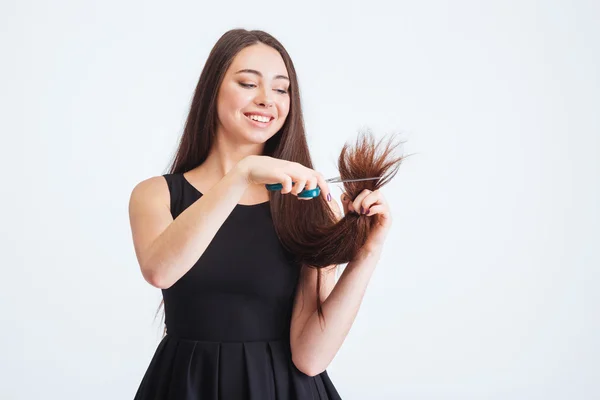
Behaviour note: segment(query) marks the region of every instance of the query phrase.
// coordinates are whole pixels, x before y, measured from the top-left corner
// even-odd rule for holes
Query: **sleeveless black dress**
[[[292,362],[289,341],[291,314],[300,267],[294,263],[279,241],[272,222],[269,202],[252,205],[237,205],[228,217],[196,264],[170,288],[163,290],[167,333],[159,344],[135,396],[136,400],[164,399],[175,400],[270,400],[341,399],[326,372],[311,377],[298,370]],[[170,192],[173,219],[203,195],[181,174],[165,174]]]

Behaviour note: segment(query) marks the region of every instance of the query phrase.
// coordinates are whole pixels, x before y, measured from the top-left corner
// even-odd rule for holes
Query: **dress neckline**
[[[180,173],[181,177],[185,184],[188,186],[198,194],[201,196],[203,195],[201,191],[200,191],[192,184],[188,180],[185,176],[184,173]],[[238,207],[246,207],[248,208],[269,205],[270,201],[265,201],[267,202],[263,202],[254,204],[241,204],[239,203],[235,205]]]

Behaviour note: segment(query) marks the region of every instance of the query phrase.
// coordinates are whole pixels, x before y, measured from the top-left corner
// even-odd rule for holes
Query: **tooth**
[[[270,118],[269,117],[265,117],[257,115],[249,115],[249,117],[250,119],[265,123],[269,122],[270,120]]]

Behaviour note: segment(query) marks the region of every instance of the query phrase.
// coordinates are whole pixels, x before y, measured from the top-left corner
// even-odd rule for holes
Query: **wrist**
[[[250,184],[249,179],[249,175],[248,158],[252,156],[247,156],[238,162],[231,171],[232,175],[235,177],[236,181],[244,184],[249,186]]]
[[[359,251],[358,255],[356,256],[356,260],[377,259],[381,256],[382,251],[382,247],[380,246],[363,246]]]

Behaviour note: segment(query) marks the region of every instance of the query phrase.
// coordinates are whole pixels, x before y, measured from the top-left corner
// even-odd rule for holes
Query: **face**
[[[243,141],[256,144],[265,142],[282,128],[289,111],[290,103],[289,87],[290,85],[288,73],[281,55],[274,49],[269,46],[260,43],[245,48],[238,53],[226,73],[218,93],[217,102],[218,124],[217,132],[227,136],[234,141]]]

